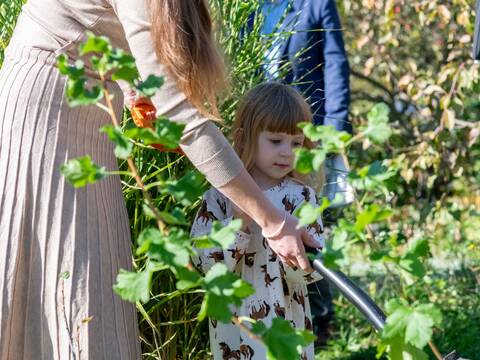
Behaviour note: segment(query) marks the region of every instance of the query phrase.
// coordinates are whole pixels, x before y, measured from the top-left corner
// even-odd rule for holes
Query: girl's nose
[[[291,145],[287,144],[285,144],[280,150],[280,155],[285,157],[289,157],[293,155],[293,150]]]

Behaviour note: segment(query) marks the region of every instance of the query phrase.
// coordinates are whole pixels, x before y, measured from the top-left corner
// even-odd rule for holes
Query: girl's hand
[[[247,232],[247,229],[251,229],[251,228],[254,223],[252,219],[235,205],[235,204],[232,203],[232,214],[234,218],[243,220],[242,221],[242,227],[241,229],[243,232]]]

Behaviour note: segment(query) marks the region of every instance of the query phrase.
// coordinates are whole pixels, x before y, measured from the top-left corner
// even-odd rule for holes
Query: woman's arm
[[[302,241],[311,246],[315,245],[309,235],[303,230],[296,229],[297,220],[289,215],[285,218],[270,202],[256,184],[245,169],[242,163],[228,142],[215,125],[201,114],[178,88],[173,80],[166,76],[164,85],[151,100],[157,109],[157,114],[167,116],[171,121],[187,124],[181,142],[181,146],[186,155],[199,170],[204,173],[208,181],[219,190],[262,227],[264,234],[275,234],[268,238],[271,247],[286,261],[307,270],[312,270],[306,258]],[[156,55],[150,30],[149,14],[145,6],[145,1],[131,0],[109,0],[123,26],[130,49],[135,58],[141,77],[146,78],[149,74],[166,75],[166,68],[160,64]]]

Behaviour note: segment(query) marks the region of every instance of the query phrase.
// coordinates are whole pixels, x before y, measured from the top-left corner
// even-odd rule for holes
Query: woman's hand
[[[276,229],[272,226],[272,230],[268,229],[263,229],[263,234],[265,234],[270,247],[280,258],[285,263],[292,267],[300,268],[307,272],[312,272],[313,270],[307,257],[306,256],[304,244],[313,248],[317,248],[321,246],[309,235],[305,229],[297,229],[298,220],[293,216],[285,212],[285,221],[278,225]],[[273,234],[273,236],[268,236],[269,234]]]
[[[247,171],[244,168],[239,175],[226,184],[217,189],[233,202],[240,209],[253,219],[262,229],[262,234],[271,235],[266,237],[270,246],[275,253],[280,256],[281,260],[290,265],[300,268],[305,271],[311,272],[312,268],[306,256],[304,245],[317,248],[321,245],[313,240],[306,230],[296,228],[298,222],[296,218],[289,214],[285,214],[275,207],[253,180]]]

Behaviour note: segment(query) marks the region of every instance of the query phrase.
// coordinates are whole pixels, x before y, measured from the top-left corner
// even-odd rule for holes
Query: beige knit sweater
[[[158,62],[150,31],[149,13],[144,0],[29,0],[19,21],[29,23],[18,27],[28,29],[28,34],[21,39],[24,44],[58,53],[65,53],[74,59],[79,57],[77,50],[79,43],[85,40],[85,32],[89,30],[96,34],[109,37],[113,45],[130,52],[135,58],[141,77],[145,78],[149,75],[165,76],[165,83],[161,89],[152,99],[159,115],[165,115],[173,121],[186,124],[181,146],[187,156],[200,171],[205,174],[210,183],[216,187],[222,186],[237,176],[243,168],[242,163],[225,138],[213,123],[203,116],[177,87],[174,80],[166,75],[165,67]],[[31,37],[32,27],[36,28],[37,36]]]

